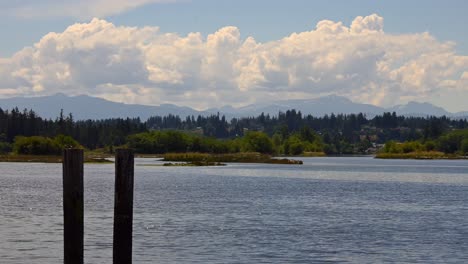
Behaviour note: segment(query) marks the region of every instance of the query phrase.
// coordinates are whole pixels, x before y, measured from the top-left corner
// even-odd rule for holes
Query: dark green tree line
[[[60,112],[55,120],[41,118],[32,110],[25,109],[21,111],[17,108],[10,110],[0,109],[0,151],[8,151],[16,136],[41,136],[51,138],[61,135],[69,136],[75,139],[83,146],[89,149],[94,149],[109,146],[118,146],[128,143],[129,136],[143,132],[173,130],[184,131],[206,137],[194,138],[190,148],[194,151],[205,151],[209,149],[216,151],[225,148],[213,139],[235,140],[251,132],[261,132],[266,134],[273,143],[273,151],[288,154],[293,154],[301,152],[314,152],[322,150],[330,154],[347,154],[363,152],[374,144],[383,144],[391,140],[399,142],[423,140],[425,142],[430,142],[451,131],[468,128],[468,123],[466,119],[452,119],[444,116],[440,117],[411,117],[399,116],[394,113],[386,113],[370,118],[363,114],[333,114],[321,116],[304,115],[299,111],[292,109],[274,116],[263,113],[255,117],[234,118],[228,121],[225,116],[218,114],[207,116],[188,116],[184,118],[174,115],[162,116],[155,116],[143,121],[138,118],[122,118],[99,120],[74,120],[73,115]],[[247,146],[239,144],[231,144],[231,148],[239,149]]]

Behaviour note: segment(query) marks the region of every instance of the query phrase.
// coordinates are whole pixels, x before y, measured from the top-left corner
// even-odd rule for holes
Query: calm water
[[[155,163],[153,159],[137,159],[135,179],[134,237],[134,263],[378,263],[387,262],[410,263],[468,263],[468,161],[392,161],[367,158],[307,158],[303,166],[235,164],[224,167],[205,167],[201,168],[138,166],[144,164]],[[63,263],[62,243],[61,166],[56,164],[0,163],[0,263]],[[112,249],[113,184],[113,165],[85,165],[85,263],[111,263]]]

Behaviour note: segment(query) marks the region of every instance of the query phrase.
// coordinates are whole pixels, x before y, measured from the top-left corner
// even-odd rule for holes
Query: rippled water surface
[[[308,263],[325,262],[358,263],[407,262],[414,263],[468,263],[468,161],[422,161],[376,160],[369,158],[304,158],[305,164],[301,166],[250,164],[233,164],[223,167],[174,167],[142,166],[155,163],[154,159],[137,159],[135,170],[134,238],[133,263]],[[0,263],[63,263],[62,195],[61,164],[0,163]],[[112,232],[114,165],[91,165],[85,164],[85,263],[112,263]]]

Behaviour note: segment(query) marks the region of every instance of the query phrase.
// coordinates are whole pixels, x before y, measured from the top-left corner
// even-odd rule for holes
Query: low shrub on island
[[[324,143],[319,135],[309,128],[303,128],[300,132],[289,135],[276,133],[271,138],[266,133],[258,131],[247,131],[243,137],[239,137],[228,139],[219,139],[192,134],[186,132],[170,130],[166,131],[153,131],[135,134],[128,137],[127,142],[128,147],[135,149],[136,153],[147,154],[183,153],[187,152],[194,153],[227,154],[227,153],[254,152],[271,155],[277,154],[284,155],[301,155],[305,153],[313,153],[317,156],[324,155]]]
[[[389,159],[446,159],[465,158],[468,154],[468,129],[463,130],[455,130],[445,134],[437,138],[418,141],[409,141],[401,143],[393,141],[388,141],[376,156],[376,158]]]
[[[223,166],[227,165],[219,162],[213,162],[199,161],[195,161],[193,162],[175,163],[170,163],[172,162],[166,163],[164,163],[163,166],[169,166],[182,167],[186,167],[186,166],[190,167],[209,166]]]
[[[12,145],[6,142],[0,142],[0,154],[6,154],[12,151]]]
[[[16,137],[12,146],[7,146],[7,151],[0,151],[0,161],[5,162],[33,162],[56,163],[62,162],[62,152],[64,148],[83,148],[80,144],[70,136],[58,135],[57,137],[51,138],[39,136],[33,136],[29,137],[19,136]],[[84,162],[89,163],[111,163],[113,162],[101,157],[96,157],[85,155]]]
[[[10,154],[6,154],[4,155],[0,155],[0,162],[27,162],[50,163],[61,163],[62,161],[62,156],[52,155],[26,155]],[[113,163],[113,161],[106,159],[102,158],[88,157],[85,154],[84,161],[86,163],[102,164]]]
[[[378,153],[375,158],[384,159],[446,159],[450,158],[452,159],[457,157],[454,155],[448,155],[442,152],[434,151],[417,151],[419,152],[401,153]]]
[[[236,153],[218,154],[196,153],[168,153],[164,155],[164,161],[183,162],[217,162],[252,163],[259,163],[282,164],[303,164],[303,162],[299,160],[285,159],[286,158],[280,159],[272,158],[270,155],[253,152],[247,152],[245,153]]]
[[[80,144],[71,137],[69,136],[59,135],[53,138],[37,136],[28,137],[20,136],[16,137],[13,146],[13,151],[15,154],[32,155],[61,155],[63,148],[76,148],[81,147]]]

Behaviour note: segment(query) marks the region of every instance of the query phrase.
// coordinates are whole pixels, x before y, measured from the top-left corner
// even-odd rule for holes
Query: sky
[[[39,96],[61,93],[72,95],[85,94],[120,102],[155,105],[170,103],[202,109],[227,105],[242,106],[254,103],[288,99],[304,99],[333,94],[344,96],[354,101],[382,106],[391,106],[411,101],[430,102],[453,112],[468,110],[468,15],[468,1],[398,0],[323,0],[254,1],[202,0],[24,0],[10,1],[0,0],[0,33],[2,37],[0,48],[0,97]]]

